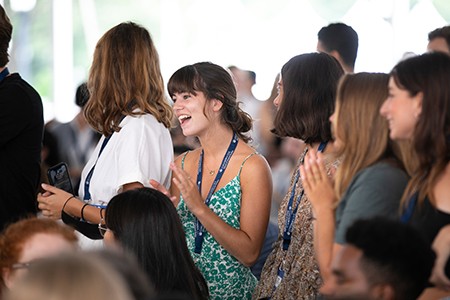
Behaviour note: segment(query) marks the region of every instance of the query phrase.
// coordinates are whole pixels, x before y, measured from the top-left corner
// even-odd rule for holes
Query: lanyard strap
[[[238,143],[238,138],[236,133],[234,133],[225,155],[223,159],[217,174],[211,186],[207,196],[204,203],[208,206],[210,202],[212,196],[225,171],[228,164],[235,150]],[[194,253],[201,253],[202,245],[204,239],[204,235],[205,231],[203,226],[200,221],[196,217],[195,226],[195,246]],[[202,180],[203,166],[203,160],[204,152],[202,149],[200,156],[198,165],[197,180],[197,184],[199,192],[201,193]]]
[[[288,250],[291,241],[291,237],[295,220],[300,203],[301,199],[304,194],[303,188],[300,194],[296,199],[295,204],[295,209],[293,209],[294,199],[296,187],[300,176],[300,172],[301,171],[297,170],[293,186],[287,207],[285,219],[285,227],[283,233],[283,242],[282,247],[284,251]],[[321,142],[318,148],[318,152],[323,152],[328,142]]]
[[[403,223],[408,223],[410,220],[414,212],[418,197],[418,193],[414,193],[411,197],[406,208],[401,216],[400,221]]]
[[[105,138],[102,144],[96,161],[87,175],[85,180],[84,189],[84,195],[83,199],[86,200],[91,200],[91,197],[89,189],[90,189],[90,183],[96,164],[102,152],[110,139],[112,135],[112,133],[110,136],[106,137]]]
[[[90,182],[93,175],[94,170],[100,156],[105,147],[114,133],[114,130],[113,132],[110,136],[106,137],[105,138],[100,149],[98,156],[96,161],[87,175],[86,178],[84,186],[84,195],[83,200],[91,200],[91,195],[89,190],[90,188]],[[121,120],[120,118],[119,124],[122,122],[126,115],[122,115]],[[130,105],[134,103],[133,101]]]
[[[10,74],[8,68],[6,68],[1,72],[0,73],[0,82],[6,77]]]

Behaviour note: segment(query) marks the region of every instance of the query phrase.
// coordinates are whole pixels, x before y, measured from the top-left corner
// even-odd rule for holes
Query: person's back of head
[[[95,130],[107,136],[120,130],[120,122],[123,116],[129,115],[134,116],[148,113],[152,115],[168,129],[171,125],[173,112],[164,93],[164,84],[160,68],[159,55],[149,31],[142,26],[132,22],[123,22],[108,30],[99,40],[94,51],[93,60],[89,73],[88,86],[90,97],[85,107],[85,115],[88,122]]]
[[[434,51],[443,52],[450,55],[450,25],[449,25],[439,28],[438,28],[432,31],[428,34],[428,43],[427,50],[430,51]]]
[[[435,255],[431,248],[418,231],[409,225],[379,217],[373,219],[356,221],[348,230],[346,234],[346,244],[354,247],[362,251],[362,255],[359,264],[370,286],[390,286],[394,295],[393,299],[402,300],[416,299],[420,295],[427,285],[430,274],[434,263]]]
[[[150,300],[155,294],[153,284],[145,272],[141,269],[136,260],[135,257],[128,253],[114,249],[97,249],[95,250],[87,251],[86,255],[103,261],[119,273],[124,280],[135,300]]]
[[[4,290],[12,287],[20,276],[20,269],[26,269],[27,265],[34,260],[70,250],[76,250],[78,247],[78,239],[73,229],[64,224],[61,224],[54,220],[32,217],[33,218],[23,219],[11,224],[4,230],[0,236],[0,269],[1,273],[0,282],[0,294]]]
[[[124,192],[113,197],[106,208],[106,224],[112,235],[113,242],[117,241],[120,246],[136,257],[138,262],[154,284],[157,292],[185,292],[198,299],[204,299],[208,293],[206,283],[202,275],[195,265],[187,247],[183,228],[177,212],[169,198],[157,190],[150,188],[141,188]],[[109,242],[109,236],[105,235],[105,243]]]
[[[81,253],[67,253],[52,257],[39,260],[30,265],[28,272],[5,296],[4,300],[46,300],[50,299],[55,300],[74,300],[82,298],[88,300],[134,300],[126,284],[119,274],[107,264],[94,257],[90,257],[80,252]]]
[[[78,107],[83,108],[89,99],[90,96],[89,91],[87,87],[87,82],[83,82],[77,87],[75,97],[75,103]]]
[[[274,120],[274,125],[275,129],[271,131],[281,137],[287,136],[300,139],[307,143],[325,142],[331,140],[331,132],[329,118],[334,109],[336,90],[340,78],[344,73],[342,68],[338,61],[333,57],[324,53],[308,53],[295,56],[282,66],[280,80],[280,84],[283,89],[283,97]]]
[[[8,51],[10,40],[11,42],[13,28],[11,23],[2,5],[0,5],[0,68],[5,66],[9,61]]]
[[[318,42],[317,49],[318,51],[327,53],[337,58],[342,65],[346,72],[353,72],[357,56],[359,42],[358,35],[352,27],[343,23],[332,23],[327,26],[321,28],[318,33]]]

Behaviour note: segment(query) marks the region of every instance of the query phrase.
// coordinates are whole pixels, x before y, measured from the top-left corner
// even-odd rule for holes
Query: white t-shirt
[[[173,146],[169,130],[151,114],[132,117],[127,115],[120,123],[121,131],[113,133],[110,139],[99,157],[99,152],[105,138],[103,135],[83,170],[79,191],[79,198],[84,200],[84,189],[86,177],[93,165],[97,162],[90,183],[91,200],[87,203],[98,205],[106,205],[112,198],[120,192],[124,184],[138,182],[149,188],[149,179],[154,179],[168,188],[170,184],[171,174],[169,167],[170,162],[173,161]],[[92,240],[77,232],[80,247],[84,249],[90,249],[102,247],[102,240]]]
[[[169,167],[170,162],[173,161],[173,145],[169,131],[163,124],[158,122],[155,117],[149,114],[138,116],[126,116],[120,124],[121,130],[113,133],[110,139],[99,157],[98,155],[105,136],[101,138],[91,157],[84,168],[82,174],[79,192],[80,199],[84,199],[84,189],[86,177],[95,163],[95,168],[91,179],[90,186],[91,204],[102,205],[106,205],[110,200],[114,196],[120,192],[124,184],[135,182],[139,182],[148,188],[150,185],[148,180],[153,179],[164,185],[168,188],[170,184],[171,173]]]

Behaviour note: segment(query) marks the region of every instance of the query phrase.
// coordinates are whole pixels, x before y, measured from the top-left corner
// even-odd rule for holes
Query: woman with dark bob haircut
[[[117,245],[136,257],[142,268],[146,271],[158,294],[177,292],[184,293],[194,299],[208,299],[208,288],[202,275],[195,265],[187,248],[184,232],[176,210],[170,200],[165,195],[158,191],[150,188],[141,188],[121,193],[112,198],[106,209],[106,228],[99,225],[100,231],[104,233],[104,244],[109,245]]]
[[[299,158],[294,174],[292,175],[290,187],[280,206],[278,217],[279,235],[272,252],[267,259],[262,272],[260,281],[252,299],[314,299],[317,295],[322,282],[313,246],[313,239],[317,229],[313,223],[314,219],[311,204],[304,193],[302,182],[298,168],[308,157],[308,152],[323,152],[328,174],[337,167],[338,161],[331,155],[333,146],[326,143],[331,140],[329,117],[334,112],[335,95],[338,82],[344,72],[337,60],[327,54],[321,53],[310,53],[296,56],[292,58],[283,66],[278,86],[279,92],[273,103],[278,109],[274,123],[275,127],[273,131],[281,137],[293,137],[303,140],[306,144],[305,149]]]

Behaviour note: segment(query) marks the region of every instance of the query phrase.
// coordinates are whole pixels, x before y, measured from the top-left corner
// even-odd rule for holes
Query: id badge
[[[282,268],[281,269],[281,265],[278,269],[276,281],[274,286],[276,290],[277,286],[278,287],[282,280],[284,276],[284,272]]]

